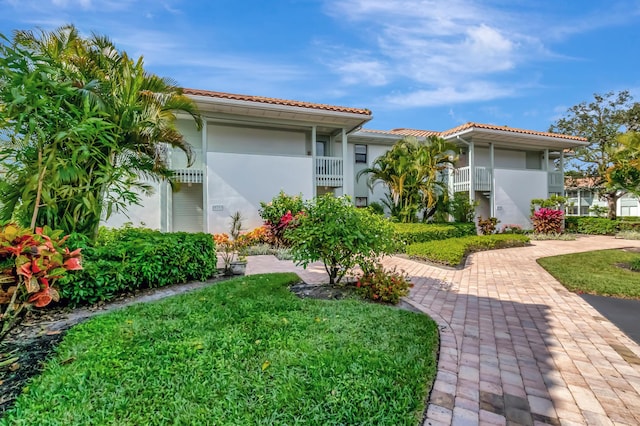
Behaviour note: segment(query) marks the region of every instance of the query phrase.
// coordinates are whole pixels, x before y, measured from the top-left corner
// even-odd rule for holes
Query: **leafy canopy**
[[[626,162],[628,158],[629,151],[624,150],[620,141],[620,136],[630,129],[636,129],[640,124],[640,106],[632,102],[633,98],[628,91],[622,91],[617,93],[611,92],[604,94],[594,94],[594,100],[590,102],[583,102],[568,109],[567,115],[551,125],[550,131],[571,135],[585,137],[590,144],[584,147],[576,148],[574,157],[569,160],[570,166],[591,182],[591,186],[599,190],[600,196],[608,201],[609,213],[609,218],[615,218],[616,201],[630,189],[623,179],[607,179],[608,171]]]
[[[307,202],[303,214],[299,215],[297,227],[288,228],[286,235],[291,244],[291,253],[294,261],[306,268],[310,262],[322,261],[329,276],[331,284],[338,283],[350,269],[359,266],[365,270],[370,270],[380,256],[394,252],[394,232],[390,223],[384,218],[365,209],[356,208],[347,196],[337,198],[329,194]]]

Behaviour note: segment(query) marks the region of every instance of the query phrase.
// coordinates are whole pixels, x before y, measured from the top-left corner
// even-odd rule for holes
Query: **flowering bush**
[[[361,275],[355,285],[358,293],[365,298],[376,302],[397,304],[400,298],[409,295],[409,289],[413,287],[413,284],[409,282],[409,277],[403,272],[398,272],[395,268],[391,270],[385,270],[382,265],[378,264],[371,270]]]
[[[0,340],[19,322],[24,309],[33,306],[40,308],[47,306],[50,302],[59,300],[59,292],[54,286],[55,282],[66,275],[67,271],[78,270],[82,269],[80,258],[80,249],[72,251],[64,247],[67,237],[60,238],[63,231],[53,231],[49,228],[36,228],[35,233],[28,229],[24,229],[13,223],[0,226]]]
[[[301,195],[295,196],[289,196],[282,191],[268,203],[261,202],[260,215],[265,222],[265,226],[267,230],[268,241],[271,245],[279,247],[286,247],[290,246],[290,242],[285,238],[285,232],[293,226],[296,222],[295,220],[304,209],[304,204]]]
[[[543,207],[533,213],[532,220],[535,233],[546,234],[554,233],[558,234],[562,233],[562,229],[564,220],[564,214],[562,210],[556,210]]]

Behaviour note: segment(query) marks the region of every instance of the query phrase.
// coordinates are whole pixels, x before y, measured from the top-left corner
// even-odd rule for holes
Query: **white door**
[[[172,230],[175,232],[179,231],[192,232],[203,232],[203,189],[202,184],[192,184],[182,183],[178,191],[173,192],[172,207],[172,217],[173,223]]]

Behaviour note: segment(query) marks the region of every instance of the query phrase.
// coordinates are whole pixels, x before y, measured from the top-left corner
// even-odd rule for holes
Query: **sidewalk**
[[[406,301],[437,321],[441,329],[441,345],[437,376],[430,400],[426,425],[472,424],[629,425],[640,424],[640,347],[577,295],[569,292],[535,262],[536,258],[567,253],[619,247],[640,247],[640,241],[622,240],[609,237],[591,236],[572,241],[535,241],[531,247],[507,249],[477,253],[468,259],[466,268],[459,270],[444,269],[396,257],[385,259],[386,266],[396,266],[407,271],[415,285]],[[296,272],[308,283],[326,281],[326,274],[321,264],[312,264],[306,272],[287,261],[279,261],[272,256],[251,256],[246,273],[281,272]]]

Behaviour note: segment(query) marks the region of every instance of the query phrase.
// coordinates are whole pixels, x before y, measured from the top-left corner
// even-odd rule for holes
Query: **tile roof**
[[[469,122],[441,133],[443,137],[463,131],[472,128],[502,131],[509,132],[556,138],[574,140],[584,142],[588,139],[576,136],[530,130],[509,127]]]
[[[601,178],[589,177],[580,178],[576,178],[569,176],[565,176],[565,187],[570,188],[594,188],[599,186],[603,183]]]
[[[391,129],[390,133],[407,136],[425,137],[434,136],[440,136],[442,132],[427,130],[410,129],[404,128]]]
[[[195,89],[184,88],[183,93],[187,95],[200,96],[225,99],[252,102],[297,107],[322,110],[348,113],[372,116],[370,109],[355,108],[323,104],[273,98],[257,96],[245,95]]]

